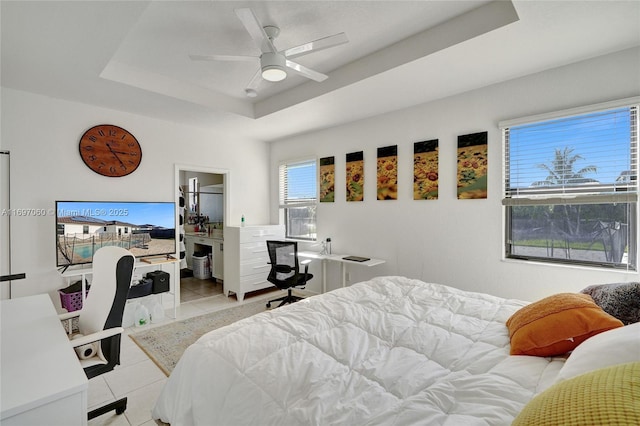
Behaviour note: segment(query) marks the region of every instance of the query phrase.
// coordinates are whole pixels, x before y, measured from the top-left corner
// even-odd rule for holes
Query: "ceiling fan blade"
[[[286,62],[286,66],[301,75],[308,78],[318,82],[321,82],[327,79],[329,77],[327,75],[317,72],[295,62],[293,62],[287,59]]]
[[[189,56],[191,60],[198,61],[255,61],[260,59],[258,57],[248,56],[224,55],[202,55],[190,54]]]
[[[295,58],[312,52],[316,52],[322,50],[347,43],[349,41],[345,33],[343,32],[330,36],[329,36],[294,47],[287,49],[282,52],[287,58]]]
[[[262,53],[272,52],[273,53],[277,52],[275,47],[267,35],[262,26],[253,12],[250,8],[241,8],[239,9],[235,9],[235,13],[242,22],[249,34],[260,49]]]

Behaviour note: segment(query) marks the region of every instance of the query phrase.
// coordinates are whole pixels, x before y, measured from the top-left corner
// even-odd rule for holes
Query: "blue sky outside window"
[[[316,161],[287,166],[287,184],[286,199],[289,201],[293,201],[315,199],[317,191],[316,186]]]
[[[595,166],[596,171],[584,173],[584,177],[594,180],[599,184],[610,185],[620,181],[620,176],[632,169],[631,147],[631,112],[629,107],[617,109],[511,127],[509,131],[509,176],[511,189],[534,187],[547,179],[549,172],[539,165],[543,164],[552,165],[556,150],[569,149],[571,154],[580,156],[573,165],[573,171],[578,171],[586,167]]]

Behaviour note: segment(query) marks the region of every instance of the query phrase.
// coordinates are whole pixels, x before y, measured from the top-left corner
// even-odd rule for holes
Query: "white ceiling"
[[[3,86],[198,126],[214,127],[248,137],[269,140],[331,126],[422,103],[551,68],[640,45],[640,1],[252,1],[1,1],[1,78]],[[276,25],[282,30],[275,43],[280,50],[340,32],[345,32],[351,42],[295,59],[303,65],[329,75],[329,80],[319,83],[291,74],[283,83],[261,83],[257,98],[246,98],[244,89],[258,67],[252,62],[194,62],[187,55],[191,54],[259,55],[259,51],[233,11],[241,7],[250,7],[264,25]]]

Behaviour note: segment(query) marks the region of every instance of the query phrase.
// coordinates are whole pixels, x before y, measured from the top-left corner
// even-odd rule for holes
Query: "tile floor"
[[[173,313],[168,310],[166,319],[161,324],[152,324],[142,327],[133,327],[126,329],[127,336],[123,336],[121,347],[121,365],[110,372],[89,380],[88,399],[89,410],[126,396],[128,400],[127,409],[123,415],[116,415],[113,411],[91,420],[88,425],[145,426],[158,426],[151,416],[151,410],[167,379],[164,374],[127,335],[140,331],[147,327],[162,325],[175,320],[169,317]],[[178,314],[175,321],[234,306],[240,303],[232,296],[228,298],[222,294],[222,284],[209,280],[201,280],[192,277],[181,279],[181,304],[178,308]],[[281,290],[275,289],[247,295],[242,303],[252,302],[256,300],[279,297]]]

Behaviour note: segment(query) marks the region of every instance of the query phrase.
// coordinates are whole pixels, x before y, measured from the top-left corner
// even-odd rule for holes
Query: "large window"
[[[286,227],[286,237],[295,239],[316,240],[316,214],[317,192],[317,168],[315,159],[285,163],[281,165],[279,171],[279,203]]]
[[[505,150],[505,187],[504,199],[506,224],[505,255],[509,258],[631,269],[636,270],[637,233],[638,107],[626,101],[546,116],[501,123]]]

